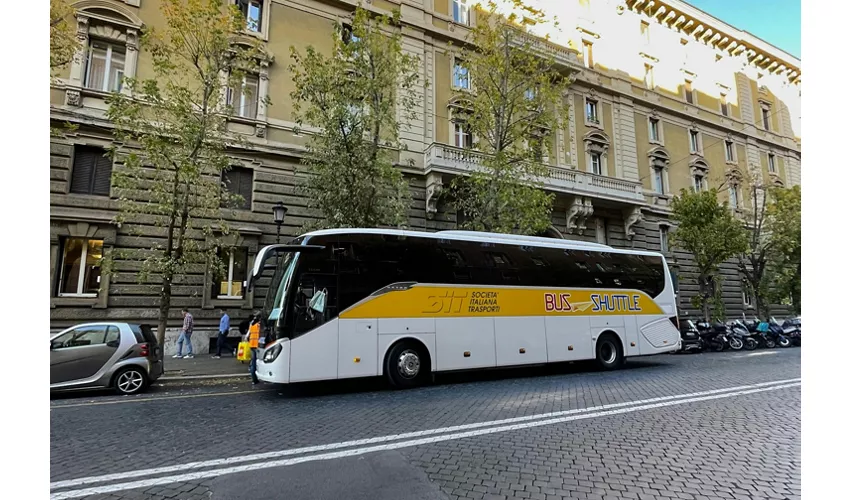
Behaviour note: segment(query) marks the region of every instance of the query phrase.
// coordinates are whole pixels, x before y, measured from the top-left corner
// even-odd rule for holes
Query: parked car
[[[163,373],[163,352],[149,326],[129,323],[114,323],[109,322],[83,324],[72,327],[52,336],[50,340],[51,357],[50,364],[50,391],[87,388],[111,388],[120,394],[135,394],[143,391]]]

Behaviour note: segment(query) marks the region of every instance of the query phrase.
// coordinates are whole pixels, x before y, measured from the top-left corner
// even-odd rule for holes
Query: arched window
[[[691,161],[690,164],[693,191],[700,192],[705,191],[709,189],[708,182],[709,165],[703,160],[698,158]]]
[[[585,135],[583,139],[585,145],[586,167],[587,171],[597,175],[608,175],[607,160],[610,141],[608,137],[603,131],[597,130],[592,130]]]
[[[669,182],[668,169],[670,162],[670,155],[664,147],[659,146],[651,149],[648,153],[652,188],[655,193],[664,195],[669,193]]]
[[[66,95],[66,102],[72,105],[81,106],[83,94],[102,98],[105,93],[118,92],[130,93],[128,89],[123,85],[124,79],[135,77],[138,57],[138,38],[143,24],[140,18],[122,5],[104,0],[82,0],[72,5],[77,21],[77,38],[81,41],[80,48],[72,62]]]

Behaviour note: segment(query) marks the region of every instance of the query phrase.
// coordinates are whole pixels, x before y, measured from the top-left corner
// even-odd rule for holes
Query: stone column
[[[76,16],[77,22],[77,29],[76,36],[79,46],[71,61],[70,71],[66,93],[66,105],[81,106],[82,102],[79,89],[83,86],[83,82],[86,60],[86,52],[88,49],[88,41],[89,17],[79,14]]]
[[[126,49],[124,74],[125,78],[131,79],[136,77],[138,58],[138,31],[135,29],[127,29],[126,34]],[[121,92],[126,95],[131,95],[132,93],[131,89],[127,86],[123,84]]]

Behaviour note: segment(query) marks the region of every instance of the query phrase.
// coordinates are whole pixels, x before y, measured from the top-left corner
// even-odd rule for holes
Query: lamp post
[[[282,202],[279,202],[273,206],[273,215],[274,221],[277,227],[277,239],[276,241],[279,245],[280,241],[280,235],[281,227],[284,221],[288,209],[284,206]]]

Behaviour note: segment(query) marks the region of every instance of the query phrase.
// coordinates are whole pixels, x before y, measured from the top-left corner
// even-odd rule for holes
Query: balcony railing
[[[583,171],[553,166],[548,166],[549,175],[541,181],[547,189],[554,191],[613,200],[635,204],[645,204],[641,183],[632,181],[598,175]],[[446,173],[461,174],[469,173],[481,168],[486,155],[478,152],[437,143],[432,143],[425,152],[425,167],[426,173],[433,171]]]

